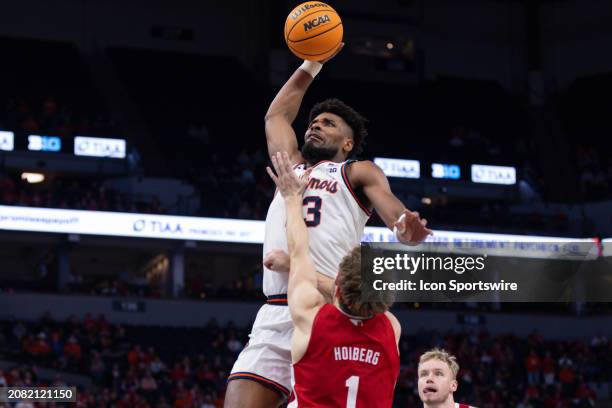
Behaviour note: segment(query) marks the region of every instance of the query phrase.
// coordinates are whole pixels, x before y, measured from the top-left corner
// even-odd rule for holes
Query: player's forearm
[[[302,198],[297,196],[285,198],[287,219],[286,227],[287,231],[288,247],[290,258],[303,255],[308,253],[308,232],[302,214]]]
[[[313,77],[302,69],[297,69],[296,71],[285,84],[278,93],[272,102],[266,114],[266,119],[275,116],[283,116],[290,124],[294,121],[298,113],[304,96],[308,88],[313,81]]]
[[[285,197],[287,217],[287,229],[288,247],[290,259],[289,282],[291,287],[302,282],[308,282],[317,288],[317,281],[315,269],[309,254],[309,242],[308,231],[303,218],[302,209],[302,196]]]
[[[402,202],[393,194],[389,192],[389,193],[382,196],[376,198],[377,203],[374,203],[374,207],[376,211],[385,224],[389,229],[393,230],[394,224],[401,215],[406,208]]]

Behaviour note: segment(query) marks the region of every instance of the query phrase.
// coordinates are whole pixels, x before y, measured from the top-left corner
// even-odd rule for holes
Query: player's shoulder
[[[391,312],[387,311],[383,314],[386,316],[390,323],[393,329],[395,336],[396,340],[400,341],[399,340],[401,336],[401,325],[399,321]]]
[[[385,174],[379,166],[370,160],[359,160],[351,161],[345,162],[345,166],[349,166],[349,179],[354,186],[377,183],[382,178],[386,178]]]
[[[344,165],[350,166],[352,171],[358,171],[369,172],[373,171],[378,172],[384,174],[381,168],[377,164],[370,160],[347,160]]]

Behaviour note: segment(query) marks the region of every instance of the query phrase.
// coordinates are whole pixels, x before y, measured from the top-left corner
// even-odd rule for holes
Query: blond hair
[[[353,315],[364,317],[386,312],[390,308],[393,303],[393,299],[392,294],[383,292],[377,293],[378,298],[373,300],[365,300],[363,295],[363,288],[366,283],[362,278],[361,269],[361,250],[360,246],[356,246],[343,258],[339,266],[339,270],[336,282],[339,293],[339,300]]]
[[[455,356],[450,354],[446,350],[438,348],[434,348],[424,353],[420,356],[419,362],[419,366],[424,363],[430,360],[435,359],[442,361],[448,365],[452,373],[454,379],[456,379],[458,373],[460,368]]]

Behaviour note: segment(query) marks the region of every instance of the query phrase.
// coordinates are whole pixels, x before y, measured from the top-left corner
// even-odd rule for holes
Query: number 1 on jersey
[[[315,196],[308,196],[303,198],[303,205],[307,207],[307,217],[305,218],[305,222],[307,227],[315,227],[319,225],[321,221],[321,211],[322,201],[321,197]]]
[[[359,385],[359,376],[351,376],[346,380],[345,385],[348,389],[346,408],[356,408],[357,396],[358,389]]]

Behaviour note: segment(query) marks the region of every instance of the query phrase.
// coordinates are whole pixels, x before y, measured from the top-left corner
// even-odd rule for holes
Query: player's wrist
[[[284,198],[287,203],[290,203],[292,204],[299,203],[301,206],[302,198],[301,194],[293,193],[287,194]]]
[[[303,64],[298,68],[308,73],[313,79],[318,75],[318,74],[321,70],[323,66],[323,64],[319,62],[307,60],[304,60]]]

